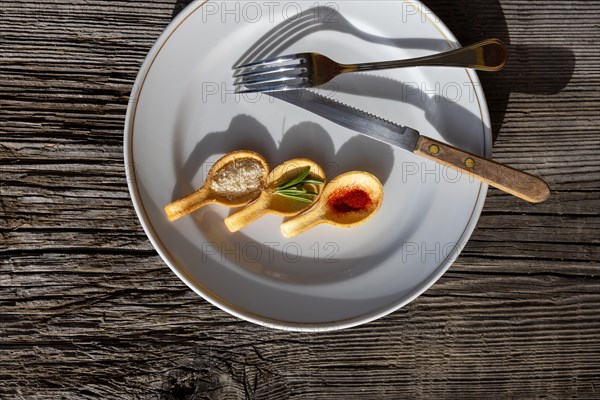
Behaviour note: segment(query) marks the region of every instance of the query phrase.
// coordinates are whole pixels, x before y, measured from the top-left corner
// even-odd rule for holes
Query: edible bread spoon
[[[319,197],[325,184],[325,173],[319,165],[309,159],[297,158],[285,162],[272,170],[266,180],[266,188],[256,200],[241,210],[231,215],[225,219],[225,224],[231,232],[235,232],[246,226],[267,214],[273,214],[285,216],[293,216],[310,207]],[[304,172],[307,176],[299,181],[311,181],[307,184],[293,185],[287,192],[283,191],[278,192],[277,188],[288,183],[293,183],[294,178],[301,177]],[[313,194],[306,196],[295,199],[284,193],[298,193],[292,188],[299,185],[308,193]]]
[[[281,231],[285,237],[291,238],[317,225],[324,223],[339,227],[352,227],[363,223],[372,218],[379,209],[383,200],[383,186],[377,178],[369,173],[361,171],[353,171],[342,174],[330,181],[324,189],[322,195],[311,209],[281,224]],[[363,193],[368,199],[359,210],[349,207],[338,209],[332,201],[338,196],[354,191],[355,189]]]
[[[232,163],[247,160],[252,160],[259,164],[263,173],[260,181],[264,184],[269,171],[268,165],[265,159],[255,152],[241,150],[229,153],[218,160],[209,171],[205,181],[204,185],[194,192],[165,206],[164,210],[169,220],[173,221],[198,209],[210,203],[214,203],[229,207],[238,207],[243,206],[255,199],[260,195],[260,188],[236,197],[226,196],[221,195],[213,189],[212,184],[217,174],[224,168]]]

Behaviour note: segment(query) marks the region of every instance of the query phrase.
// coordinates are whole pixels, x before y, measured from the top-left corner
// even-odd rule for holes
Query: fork
[[[247,93],[269,91],[280,91],[321,86],[340,74],[345,73],[407,67],[428,66],[460,67],[486,71],[498,71],[505,66],[507,59],[507,49],[503,42],[498,39],[489,39],[469,46],[428,56],[410,59],[354,64],[340,64],[321,54],[312,52],[300,53],[278,56],[233,67],[234,73],[234,84],[236,93]]]

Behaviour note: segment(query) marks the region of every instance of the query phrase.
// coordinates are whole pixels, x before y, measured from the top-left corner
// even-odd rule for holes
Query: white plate
[[[291,105],[265,96],[234,96],[230,67],[243,59],[304,51],[318,51],[342,62],[359,62],[416,57],[459,46],[453,35],[427,8],[415,1],[338,1],[314,11],[312,2],[194,2],[179,15],[158,39],[140,70],[128,110],[125,131],[125,156],[132,199],[143,227],[158,253],[183,282],[211,303],[243,319],[273,328],[310,331],[340,329],[371,321],[403,306],[432,285],[455,260],[474,228],[483,205],[487,186],[406,152],[390,148]],[[385,198],[380,212],[364,225],[348,230],[322,225],[295,238],[286,240],[278,230],[283,218],[269,215],[235,234],[229,233],[222,220],[232,211],[214,204],[171,224],[164,215],[162,206],[201,185],[211,164],[225,153],[239,149],[256,150],[274,164],[296,156],[312,158],[326,167],[328,178],[349,170],[367,170],[384,182]],[[334,98],[413,128],[431,137],[443,140],[477,154],[490,156],[491,140],[489,116],[479,81],[472,71],[448,68],[412,68],[381,72],[368,76],[348,75],[333,82]]]

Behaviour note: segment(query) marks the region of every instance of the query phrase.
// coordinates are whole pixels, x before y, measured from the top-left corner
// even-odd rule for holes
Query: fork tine
[[[252,67],[256,67],[263,66],[280,63],[301,59],[299,54],[288,54],[290,55],[278,56],[274,57],[249,63],[235,66],[231,69],[237,70]]]
[[[268,84],[272,82],[276,82],[292,80],[306,77],[306,70],[299,69],[297,73],[293,74],[277,74],[273,73],[267,74],[258,74],[250,76],[239,78],[234,81],[234,85],[247,85],[264,84]]]
[[[251,82],[241,82],[233,85],[238,87],[243,86],[249,89],[267,87],[275,86],[280,85],[287,85],[295,81],[299,84],[304,84],[304,85],[308,82],[308,78],[300,76],[294,76],[292,77],[286,76],[274,79],[270,78],[262,79],[255,80]]]
[[[305,87],[305,84],[295,85],[284,84],[282,85],[278,85],[263,87],[249,89],[245,89],[241,90],[239,89],[234,92],[236,94],[254,93],[263,92],[274,92],[279,91],[296,90]]]
[[[270,67],[257,69],[253,69],[249,71],[245,72],[238,72],[233,75],[233,78],[250,77],[256,75],[263,75],[274,74],[284,72],[292,71],[299,67],[295,65],[286,66],[282,67],[278,66],[274,67]]]

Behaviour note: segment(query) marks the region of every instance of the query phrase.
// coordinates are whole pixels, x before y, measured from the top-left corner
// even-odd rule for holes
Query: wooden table
[[[142,1],[74,0],[2,0],[0,7],[0,239],[0,399],[75,398],[262,399],[437,398],[600,398],[600,290],[599,269],[600,143],[600,3],[591,1],[525,0],[426,0],[463,43],[496,36],[510,43],[511,63],[503,73],[483,76],[495,132],[494,158],[544,177],[552,188],[552,198],[541,205],[530,205],[491,189],[479,225],[461,256],[441,280],[410,305],[378,321],[354,329],[322,334],[292,333],[270,330],[235,319],[195,295],[163,264],[142,231],[128,195],[122,156],[123,126],[128,99],[136,73],[153,42],[186,2],[171,0]]]

